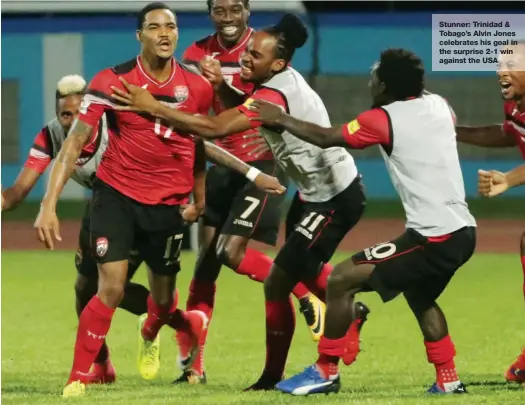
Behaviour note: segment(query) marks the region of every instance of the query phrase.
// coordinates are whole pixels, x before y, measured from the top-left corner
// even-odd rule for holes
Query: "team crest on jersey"
[[[175,97],[176,101],[180,103],[184,101],[188,98],[189,92],[189,90],[187,86],[176,86],[175,89]]]
[[[103,257],[107,253],[108,247],[108,241],[106,238],[102,237],[96,240],[96,253],[99,257]]]
[[[359,122],[358,122],[356,118],[355,120],[351,121],[348,125],[348,130],[349,134],[353,134],[359,130],[360,128]]]

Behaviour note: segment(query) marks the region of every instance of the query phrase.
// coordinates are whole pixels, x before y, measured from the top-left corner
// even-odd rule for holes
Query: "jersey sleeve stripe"
[[[116,105],[112,98],[111,98],[103,92],[91,90],[88,90],[86,94],[85,93],[83,102],[89,105],[90,104],[99,104],[107,106],[113,109]]]
[[[43,131],[43,133],[46,138],[46,143],[49,147],[48,151],[44,148],[42,148],[42,152],[47,153],[50,157],[54,156],[54,151],[53,144],[51,136],[51,133],[49,129],[49,126],[46,126]],[[33,145],[33,147],[37,146],[39,145]]]
[[[394,139],[393,128],[391,119],[390,115],[387,110],[381,107],[380,108],[385,114],[387,118],[388,124],[388,128],[389,138],[388,136],[389,141],[388,144],[381,144],[382,147],[387,155],[389,156],[392,154],[393,148]]]
[[[52,157],[52,151],[51,151],[43,146],[40,145],[36,143],[35,142],[32,146],[32,150],[38,151],[38,152],[46,155]],[[50,145],[49,143],[48,145]]]
[[[289,104],[286,95],[282,92],[281,91],[274,88],[263,86],[260,87],[263,88],[264,88],[279,94],[281,96],[285,103],[286,113],[288,114],[290,113]]]
[[[45,151],[40,147],[37,145],[33,145],[33,146],[30,150],[29,155],[32,157],[39,159],[51,159],[52,157]]]

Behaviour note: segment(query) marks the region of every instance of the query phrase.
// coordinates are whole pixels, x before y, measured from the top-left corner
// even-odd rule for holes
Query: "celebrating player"
[[[222,264],[256,281],[263,282],[268,276],[272,260],[262,253],[246,247],[249,241],[254,240],[274,246],[277,240],[284,195],[269,196],[255,187],[244,177],[224,167],[212,166],[207,173],[206,204],[200,227],[200,248],[187,302],[187,310],[200,309],[211,319],[215,301],[216,281]],[[243,93],[251,94],[254,84],[240,80],[240,58],[253,32],[248,26],[249,0],[207,0],[210,17],[216,27],[216,33],[194,43],[184,53],[184,62],[200,68],[203,58],[213,58],[220,61],[222,73],[227,82]],[[283,171],[274,160],[271,151],[255,157],[257,146],[245,147],[245,135],[259,133],[255,128],[216,140],[219,146],[265,173],[277,176],[283,185],[287,181]],[[299,300],[301,311],[305,317],[314,341],[318,341],[323,333],[324,304],[311,294],[303,284],[298,283],[292,292]],[[204,363],[204,346],[207,332],[203,332],[201,347],[192,369],[184,371],[176,383],[190,382],[194,384],[205,382]],[[226,109],[217,96],[212,106],[217,115]]]
[[[473,145],[498,148],[518,146],[525,159],[525,40],[521,40],[517,45],[507,46],[507,53],[500,52],[498,70],[498,76],[504,103],[503,107],[505,116],[503,125],[499,124],[478,127],[460,126],[456,127],[458,141]],[[521,353],[513,364],[508,368],[505,374],[506,380],[521,383],[525,383],[525,346]],[[520,249],[523,277],[523,294],[525,299],[525,231],[521,238]]]
[[[332,267],[327,264],[342,239],[359,220],[364,210],[365,198],[356,166],[350,154],[343,148],[320,149],[276,128],[263,128],[248,107],[253,100],[262,99],[274,102],[297,117],[313,119],[325,126],[330,126],[328,114],[319,96],[314,92],[301,75],[288,65],[296,49],[303,45],[307,38],[307,29],[298,17],[287,13],[277,25],[255,33],[250,39],[242,58],[241,80],[253,83],[257,89],[244,105],[229,109],[214,117],[195,116],[167,108],[158,103],[147,90],[126,84],[127,93],[114,86],[114,98],[129,105],[117,108],[126,111],[142,111],[166,120],[180,130],[184,129],[207,138],[221,137],[255,128],[259,129],[268,142],[278,162],[298,187],[301,197],[300,218],[293,233],[279,252],[264,283],[266,303],[266,331],[267,353],[265,368],[261,377],[249,390],[274,389],[275,384],[282,379],[289,348],[295,328],[294,310],[288,295],[299,280],[324,301],[327,279]],[[350,329],[352,337],[358,342],[359,330],[369,310],[360,304],[355,310],[359,317]],[[229,87],[222,79],[217,87]],[[358,343],[354,353],[357,357]]]
[[[2,212],[14,209],[24,200],[51,162],[58,154],[75,119],[78,115],[81,102],[86,86],[85,80],[77,75],[64,76],[57,84],[56,95],[56,115],[36,136],[34,142],[24,166],[14,184],[2,192],[3,201]],[[82,223],[75,260],[77,275],[74,287],[76,300],[76,309],[78,317],[97,290],[98,275],[96,263],[92,257],[89,243],[90,221],[90,205],[88,201]],[[72,175],[73,180],[85,188],[91,189],[94,174],[108,143],[108,137],[106,116],[102,116],[97,126],[94,128],[92,142],[84,147],[76,163],[77,167]],[[149,292],[144,286],[130,281],[143,260],[133,249],[129,254],[129,268],[123,298],[118,306],[136,315],[147,313],[147,299]],[[86,377],[86,383],[112,383],[117,376],[110,359],[107,345],[104,339],[101,348],[95,358],[90,375]]]
[[[386,303],[402,292],[422,329],[428,360],[436,369],[436,383],[429,389],[430,393],[462,393],[466,391],[457,374],[454,362],[455,348],[449,335],[445,317],[436,301],[459,267],[468,261],[475,248],[475,221],[467,207],[454,130],[455,116],[446,101],[440,96],[424,92],[424,70],[421,60],[411,52],[401,49],[390,49],[381,53],[380,61],[372,70],[370,86],[375,108],[362,113],[355,119],[339,128],[328,128],[307,122],[287,114],[278,106],[260,101],[254,102],[251,107],[265,125],[279,127],[306,141],[323,148],[342,146],[357,149],[379,145],[393,183],[402,201],[407,218],[406,232],[397,239],[368,248],[336,266],[329,280],[328,287],[325,333],[319,344],[319,357],[316,363],[301,373],[278,384],[276,389],[296,395],[336,392],[341,388],[337,362],[342,358],[347,365],[349,339],[345,336],[353,318],[352,304],[356,293],[375,290]]]
[[[200,76],[187,70],[172,57],[177,40],[177,25],[174,13],[164,3],[153,3],[143,8],[138,17],[137,37],[143,48],[137,58],[110,69],[99,72],[90,83],[79,114],[56,160],[35,226],[41,241],[53,248],[53,237],[59,240],[58,223],[55,209],[59,194],[73,171],[84,147],[92,142],[94,129],[105,112],[108,118],[109,143],[94,178],[91,212],[91,240],[92,252],[98,264],[99,278],[97,295],[91,299],[80,315],[72,371],[62,395],[67,397],[83,395],[89,369],[109,330],[114,311],[121,301],[128,270],[128,255],[132,247],[137,248],[148,267],[151,293],[147,301],[148,313],[140,329],[143,344],[139,356],[140,373],[146,378],[153,378],[158,371],[158,332],[164,324],[186,331],[184,345],[193,351],[207,323],[206,315],[199,311],[185,312],[177,309],[174,297],[176,273],[180,270],[179,255],[183,232],[183,216],[200,213],[203,207],[203,189],[194,190],[195,204],[189,207],[181,214],[181,205],[187,203],[189,195],[194,187],[194,178],[199,177],[203,188],[204,161],[201,147],[197,156],[193,135],[176,131],[161,120],[132,113],[116,111],[110,95],[110,87],[119,85],[119,76],[140,87],[149,87],[155,96],[172,107],[184,109],[190,113],[207,113],[213,99],[213,90],[209,82]],[[267,176],[265,180],[274,185],[279,182]],[[244,168],[243,173],[248,173],[249,166],[240,161]],[[274,188],[277,193],[283,191],[280,186]]]

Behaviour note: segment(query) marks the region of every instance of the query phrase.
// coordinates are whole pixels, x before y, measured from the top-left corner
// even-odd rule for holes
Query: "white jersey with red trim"
[[[346,189],[359,174],[353,158],[343,147],[335,147],[323,149],[299,139],[287,131],[282,132],[274,128],[261,127],[260,131],[268,143],[276,159],[296,185],[303,199],[310,202],[324,202],[331,199]],[[289,114],[295,118],[327,127],[331,126],[328,113],[320,97],[308,84],[301,74],[289,67],[284,71],[274,76],[252,95],[252,99],[258,99],[257,94],[266,88],[278,92],[284,100]]]
[[[476,226],[476,221],[469,211],[465,198],[464,183],[457,148],[454,116],[448,103],[437,94],[427,94],[417,98],[396,102],[381,107],[387,113],[391,124],[390,133],[390,148],[380,148],[392,181],[402,201],[407,217],[406,227],[414,229],[424,236],[439,236],[450,233],[467,226]]]

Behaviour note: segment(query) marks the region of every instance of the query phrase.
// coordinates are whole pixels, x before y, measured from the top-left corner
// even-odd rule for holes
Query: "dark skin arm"
[[[196,222],[203,212],[205,204],[205,192],[206,170],[206,157],[204,145],[202,139],[196,139],[195,146],[194,176],[193,197],[193,202],[194,203],[182,206],[182,216],[186,223],[189,224]]]
[[[273,126],[280,126],[295,136],[307,142],[322,148],[326,148],[338,146],[348,147],[348,145],[343,137],[342,127],[334,128],[327,128],[311,123],[297,119],[287,114],[277,105],[261,100],[255,100],[250,104],[249,109],[256,112],[260,115],[252,120],[262,121],[265,124]]]
[[[205,139],[221,138],[233,133],[243,132],[251,128],[250,120],[238,110],[234,108],[225,111],[219,115],[211,117],[200,115],[187,114],[164,105],[156,100],[147,90],[137,86],[128,84],[123,78],[119,78],[125,87],[127,92],[121,90],[116,87],[112,87],[113,92],[112,97],[125,105],[116,107],[117,110],[147,113],[154,116],[162,119],[179,131],[195,134]]]
[[[56,158],[49,177],[46,193],[41,203],[40,211],[34,225],[37,230],[39,240],[52,250],[54,248],[53,235],[56,240],[61,240],[59,232],[59,223],[56,213],[56,207],[58,199],[65,185],[76,168],[76,162],[83,148],[91,138],[93,127],[77,120],[73,125],[59,153]]]
[[[228,108],[232,108],[242,104],[245,100],[246,96],[242,91],[234,89],[233,87],[227,84],[222,75],[220,63],[219,61],[210,57],[205,57],[200,63],[200,69],[202,73],[210,82],[213,85],[215,92],[219,97],[224,107]]]
[[[23,202],[42,174],[31,168],[24,167],[21,171],[13,185],[2,191],[2,211],[7,211],[15,209],[21,202]]]
[[[204,144],[207,160],[212,161],[213,163],[221,165],[239,173],[245,176],[252,167],[238,158],[211,142],[204,140]],[[286,188],[280,184],[278,179],[272,176],[270,176],[264,173],[259,173],[255,178],[254,183],[257,187],[266,192],[272,194],[281,194],[285,192]]]
[[[516,146],[516,139],[510,134],[508,134],[503,131],[502,125],[498,124],[493,125],[475,127],[465,126],[456,126],[457,140],[460,142],[467,144],[484,147],[507,147]]]

